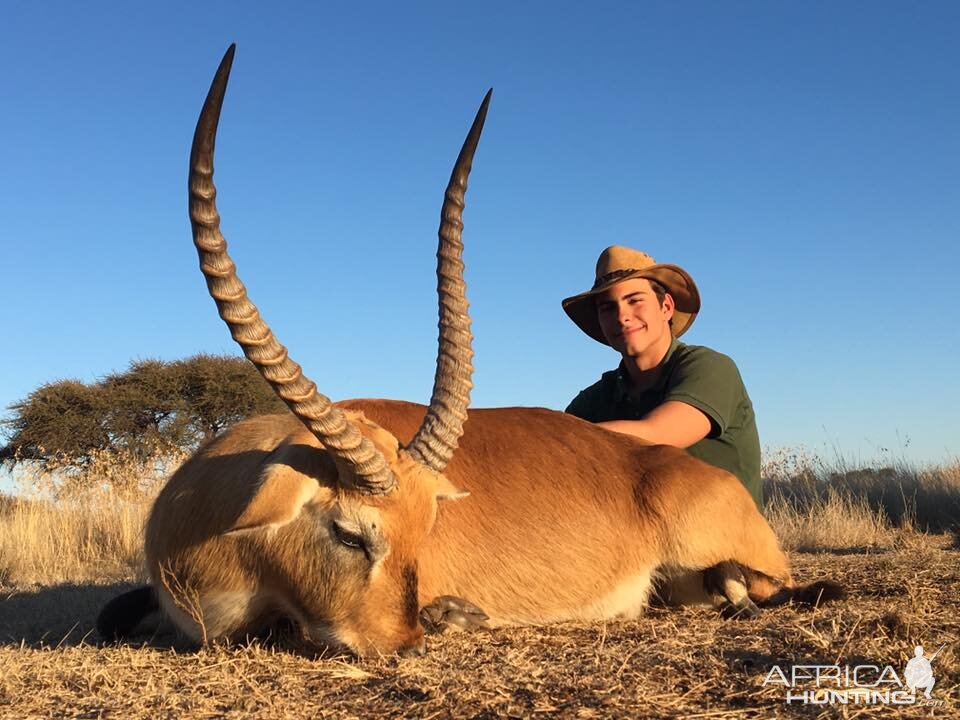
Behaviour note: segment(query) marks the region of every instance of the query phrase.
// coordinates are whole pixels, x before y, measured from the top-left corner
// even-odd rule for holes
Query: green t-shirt
[[[566,412],[591,422],[641,419],[660,404],[672,400],[684,402],[704,412],[711,420],[711,429],[706,438],[686,449],[690,454],[736,475],[752,495],[758,507],[762,507],[762,486],[760,476],[760,446],[753,407],[735,363],[727,356],[705,347],[688,345],[674,339],[663,361],[666,367],[656,384],[636,397],[629,396],[627,378],[623,366],[603,374],[598,382],[580,392],[567,408]]]

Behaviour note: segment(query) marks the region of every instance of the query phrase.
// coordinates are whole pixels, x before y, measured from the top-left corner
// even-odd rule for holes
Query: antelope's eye
[[[367,551],[365,539],[362,535],[354,531],[348,530],[335,522],[333,525],[334,534],[338,542],[347,547],[365,552]]]

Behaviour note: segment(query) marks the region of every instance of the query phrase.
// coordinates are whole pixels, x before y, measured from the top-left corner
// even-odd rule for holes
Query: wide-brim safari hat
[[[614,285],[630,278],[644,278],[658,282],[673,297],[675,309],[671,325],[674,337],[679,337],[692,325],[700,308],[700,296],[696,285],[689,273],[677,265],[656,262],[646,253],[622,246],[611,246],[602,251],[597,262],[594,284],[589,291],[562,300],[562,306],[566,313],[580,329],[597,341],[608,345],[599,323],[595,302],[595,296]]]

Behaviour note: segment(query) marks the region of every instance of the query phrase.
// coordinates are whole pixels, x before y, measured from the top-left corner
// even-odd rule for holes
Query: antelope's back
[[[698,487],[696,475],[719,473],[674,447],[647,445],[635,438],[606,431],[570,415],[540,408],[470,409],[459,446],[444,473],[457,488],[471,493],[465,500],[441,503],[437,522],[421,553],[421,598],[428,599],[437,594],[458,594],[475,602],[492,614],[506,605],[534,623],[548,619],[554,603],[558,619],[583,599],[595,597],[601,588],[615,589],[638,568],[646,567],[659,553],[664,529],[675,523],[677,509],[691,492],[709,492],[709,482]],[[351,400],[339,404],[359,411],[406,442],[420,424],[425,408],[414,403],[380,400]]]
[[[542,408],[509,407],[469,410],[459,446],[443,473],[460,489],[467,491],[489,511],[498,508],[507,511],[513,506],[545,499],[575,502],[578,496],[585,495],[592,507],[613,509],[632,496],[637,481],[637,460],[648,453],[655,457],[665,452],[676,457],[675,449],[647,445],[637,439],[607,431],[567,414]],[[356,399],[337,403],[340,407],[362,411],[366,417],[393,433],[402,445],[408,443],[421,422],[426,409],[423,405],[401,401],[373,399]]]

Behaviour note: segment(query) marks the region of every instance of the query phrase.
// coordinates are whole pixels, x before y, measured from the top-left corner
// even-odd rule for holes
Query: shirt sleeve
[[[684,402],[704,412],[711,420],[716,429],[709,436],[717,437],[723,434],[735,419],[740,401],[745,392],[739,371],[730,357],[706,348],[692,348],[681,357],[671,373],[663,402],[672,400]]]

